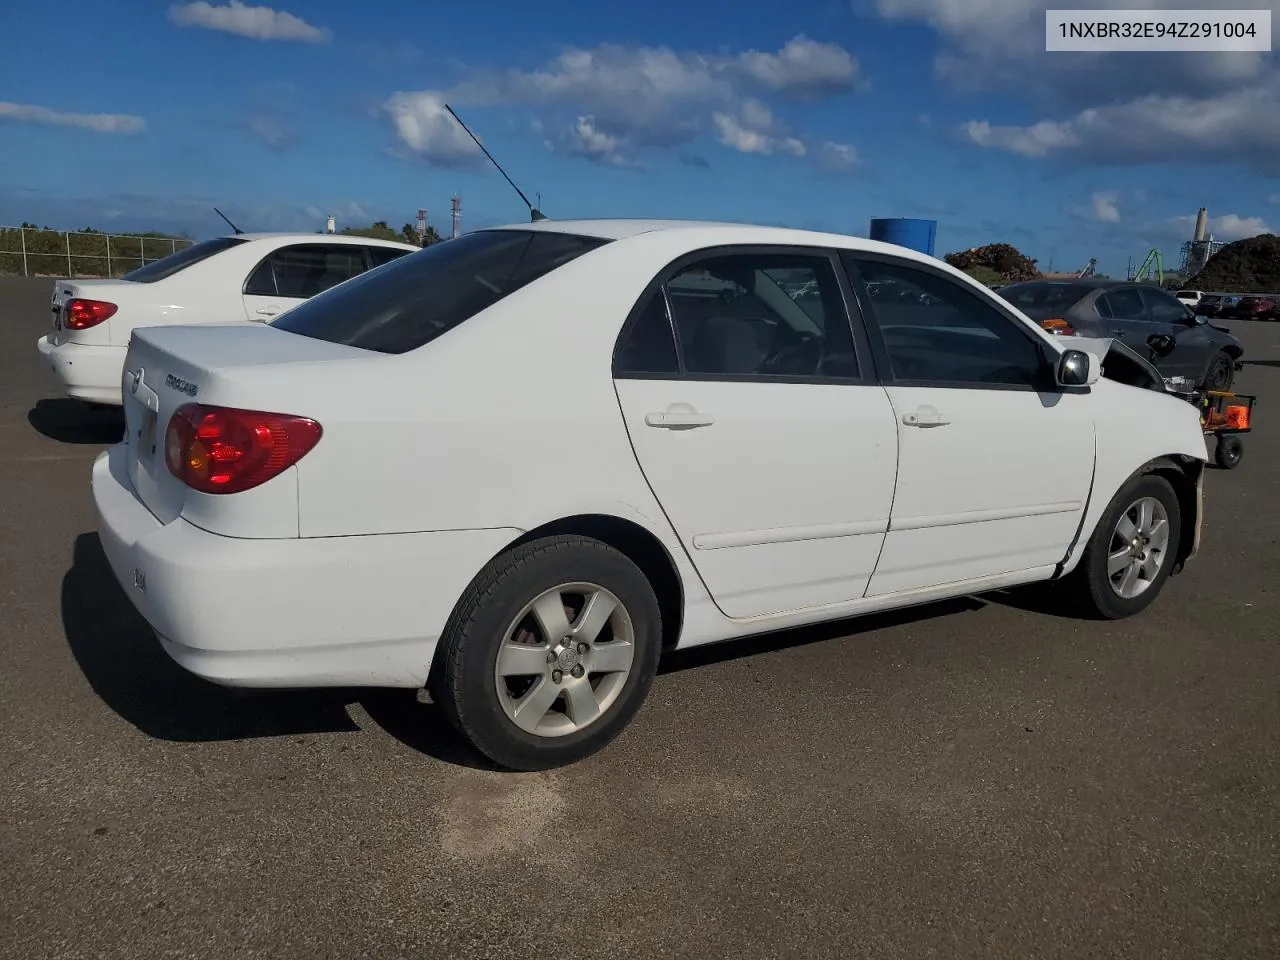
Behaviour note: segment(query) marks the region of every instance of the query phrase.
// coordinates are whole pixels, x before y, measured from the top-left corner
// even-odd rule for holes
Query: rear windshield
[[[212,256],[247,241],[237,237],[223,237],[202,242],[182,249],[160,259],[123,275],[123,279],[136,282],[149,283],[163,279]]]
[[[1012,285],[999,290],[1000,297],[1016,307],[1030,318],[1040,320],[1060,317],[1093,289],[1086,285],[1067,283],[1026,283]]]
[[[352,279],[291,309],[272,324],[277,328],[312,338],[397,355],[421,347],[517,290],[608,241],[597,238],[551,232],[520,230],[480,231],[435,244]]]

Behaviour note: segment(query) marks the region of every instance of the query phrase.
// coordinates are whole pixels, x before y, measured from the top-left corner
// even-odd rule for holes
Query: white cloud
[[[838,45],[815,41],[804,35],[797,35],[775,54],[752,50],[739,54],[732,62],[744,76],[771,90],[818,97],[842,93],[852,89],[859,79],[859,65],[849,52]]]
[[[961,134],[974,144],[1027,157],[1068,156],[1087,163],[1112,164],[1165,164],[1196,160],[1206,163],[1242,163],[1270,173],[1280,169],[1280,76],[1274,81],[1218,95],[1196,97],[1152,95],[1084,110],[1065,120],[1048,120],[1029,125],[994,125],[982,119],[963,124]]]
[[[226,6],[215,5],[203,0],[172,6],[169,10],[169,21],[179,26],[200,28],[223,32],[260,41],[279,40],[312,43],[327,43],[332,37],[330,31],[313,25],[290,13],[263,6],[249,6],[239,0],[230,0]]]
[[[622,143],[619,137],[602,132],[597,128],[593,116],[580,116],[562,140],[563,150],[567,153],[600,163],[617,166],[626,166],[630,163],[621,152]]]
[[[854,170],[862,165],[862,160],[857,151],[852,145],[830,141],[824,142],[818,152],[818,161],[820,165],[829,171],[837,173],[846,173]]]
[[[398,92],[392,95],[382,108],[389,117],[400,143],[415,156],[440,166],[456,168],[473,166],[482,160],[482,154],[470,137],[445,109],[444,94],[438,91],[421,91],[417,92]]]
[[[859,74],[858,62],[842,48],[798,35],[778,50],[729,53],[678,51],[665,46],[634,47],[606,43],[590,48],[569,48],[535,70],[479,70],[449,91],[431,90],[400,94],[400,114],[407,98],[422,97],[435,109],[445,101],[458,106],[479,107],[514,104],[541,107],[589,120],[589,136],[573,132],[557,141],[558,148],[598,158],[633,157],[639,150],[679,148],[708,133],[728,142],[747,144],[751,150],[800,156],[807,152],[802,141],[783,132],[780,125],[755,123],[749,115],[764,108],[752,94],[809,99],[833,96],[855,88]],[[404,129],[397,125],[397,136],[419,155],[427,152],[406,140]],[[613,148],[605,152],[590,144],[606,137]],[[727,128],[717,114],[742,130]]]
[[[1269,199],[1269,203],[1276,205],[1280,205],[1280,193],[1270,195]]]
[[[1213,239],[1230,242],[1276,232],[1260,217],[1241,217],[1235,214],[1228,214],[1217,217],[1209,217],[1207,221],[1208,231]],[[1181,216],[1172,219],[1174,223],[1178,224],[1183,235],[1189,236],[1194,228],[1195,216]]]
[[[146,129],[145,121],[140,117],[131,115],[98,113],[86,114],[59,112],[45,106],[0,102],[0,119],[42,125],[71,127],[109,134],[138,134]]]
[[[717,112],[713,114],[712,121],[721,144],[742,153],[766,155],[782,153],[798,157],[804,156],[806,152],[804,144],[796,138],[782,134],[772,113],[765,105],[754,99],[748,99],[741,104],[736,114]]]
[[[280,117],[270,113],[255,113],[245,121],[244,128],[271,150],[282,151],[292,146],[298,140],[298,133],[291,123]]]
[[[1078,216],[1088,220],[1105,223],[1118,223],[1122,220],[1118,204],[1118,194],[1110,191],[1099,191],[1093,193],[1088,204],[1074,207],[1073,212]]]

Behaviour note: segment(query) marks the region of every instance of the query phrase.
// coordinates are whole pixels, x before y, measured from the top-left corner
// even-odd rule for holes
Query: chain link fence
[[[24,225],[13,227],[0,226],[0,274],[33,277],[100,278],[116,278],[192,244],[191,240],[182,238],[89,232],[56,231]]]

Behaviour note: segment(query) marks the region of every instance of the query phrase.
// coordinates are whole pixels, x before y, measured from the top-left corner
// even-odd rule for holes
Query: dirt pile
[[[968,271],[977,268],[983,268],[993,271],[1001,276],[1005,282],[1014,283],[1039,278],[1040,274],[1036,266],[1036,261],[1025,256],[1010,244],[996,243],[945,255],[944,261],[959,269]]]
[[[1280,236],[1265,234],[1228,244],[1210,259],[1202,270],[1185,283],[1187,287],[1201,290],[1234,293],[1280,293]]]

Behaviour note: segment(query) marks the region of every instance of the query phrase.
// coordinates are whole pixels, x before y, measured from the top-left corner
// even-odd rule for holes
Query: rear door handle
[[[671,429],[685,429],[713,425],[714,417],[708,414],[693,412],[664,412],[662,413],[650,413],[645,416],[645,424],[652,427]]]
[[[278,307],[261,307],[256,310],[255,313],[262,316],[274,316],[280,313],[281,309]]]
[[[920,427],[929,427],[947,425],[951,422],[944,414],[932,409],[921,409],[911,413],[904,414],[902,418],[904,425]]]

